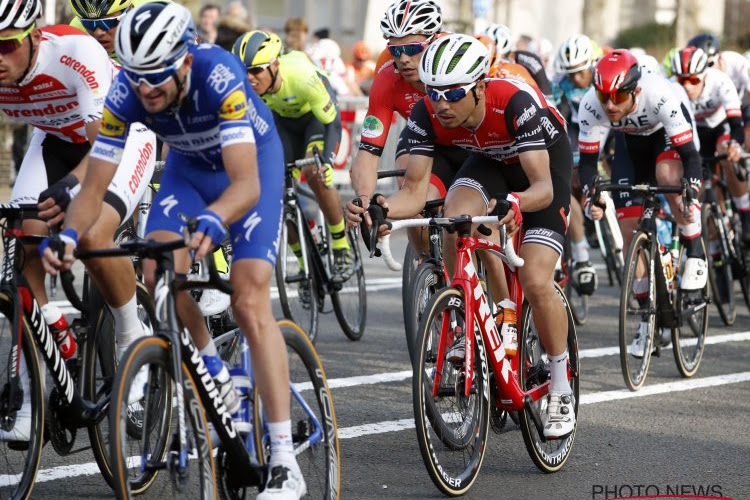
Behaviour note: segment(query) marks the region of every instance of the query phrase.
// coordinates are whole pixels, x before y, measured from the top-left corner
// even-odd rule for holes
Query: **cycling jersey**
[[[366,151],[377,156],[381,156],[390,128],[394,111],[405,119],[409,117],[412,107],[424,97],[425,93],[416,88],[399,74],[393,61],[385,64],[375,76],[370,92],[368,110],[363,122],[359,149]]]
[[[740,100],[733,83],[728,75],[715,68],[708,68],[703,77],[703,88],[699,96],[691,102],[698,127],[713,128],[720,126],[726,120],[730,121],[732,137],[740,143],[744,142],[744,134],[742,127],[740,104]]]
[[[538,87],[534,87],[516,78],[486,79],[485,100],[485,115],[481,124],[474,130],[463,127],[447,128],[440,125],[429,100],[425,98],[414,106],[407,124],[408,132],[407,136],[411,154],[430,156],[434,154],[435,145],[456,146],[510,164],[518,162],[518,154],[526,151],[546,149],[565,135],[564,121],[554,107],[550,107]]]
[[[577,86],[571,81],[570,77],[566,74],[558,81],[555,87],[555,102],[558,107],[566,100],[570,113],[569,122],[578,124],[579,120],[578,116],[580,104],[584,96],[592,86],[582,88]]]
[[[122,73],[118,75],[106,99],[100,132],[92,149],[92,156],[108,162],[118,162],[123,153],[122,149],[127,124],[137,121],[147,124],[170,148],[160,186],[147,221],[147,232],[166,230],[181,234],[184,224],[182,216],[192,217],[218,198],[231,182],[223,167],[221,148],[240,143],[255,143],[257,148],[258,171],[261,187],[259,200],[250,211],[229,226],[235,258],[260,258],[275,264],[282,205],[283,169],[283,153],[271,112],[252,89],[246,75],[246,69],[237,58],[219,47],[209,44],[188,46],[193,57],[186,96],[177,107],[153,114],[147,113]]]
[[[696,179],[701,177],[701,162],[693,142],[693,130],[688,107],[684,104],[667,79],[653,74],[644,74],[639,81],[640,92],[636,94],[633,110],[616,123],[610,122],[592,87],[585,95],[579,107],[579,146],[581,154],[580,167],[581,185],[587,190],[595,176],[602,128],[609,128],[615,132],[622,132],[627,135],[661,137],[655,133],[666,134],[671,147],[676,150],[683,162],[685,177]],[[645,168],[652,168],[656,164],[652,161],[648,163],[644,162]],[[641,165],[642,158],[633,158],[633,164]]]
[[[113,80],[116,69],[99,43],[91,37],[70,26],[59,25],[42,28],[42,38],[37,50],[37,61],[19,84],[12,87],[0,87],[0,109],[14,121],[32,124],[35,129],[13,189],[11,200],[17,203],[36,203],[41,192],[62,178],[79,165],[89,151],[90,145],[86,133],[86,124],[100,119],[105,98]],[[130,216],[147,188],[156,156],[154,135],[141,124],[134,124],[130,129],[124,156],[108,188],[104,201],[113,207],[123,221]]]
[[[63,25],[41,28],[42,39],[39,44],[36,62],[19,84],[11,87],[0,87],[0,109],[15,122],[23,122],[73,143],[83,143],[88,141],[85,129],[85,124],[101,119],[102,107],[116,70],[107,57],[106,53],[96,40],[74,28]]]
[[[303,148],[308,145],[312,136],[324,141],[323,157],[326,162],[334,157],[341,135],[341,124],[335,95],[326,77],[309,59],[303,52],[293,51],[279,57],[279,74],[282,82],[278,91],[273,93],[268,92],[261,97],[266,104],[281,120],[277,119],[276,123],[279,130],[290,128],[285,124],[292,124],[298,120],[307,124],[316,121],[325,126],[316,128],[314,133],[301,134],[296,130],[289,134],[289,140],[284,141],[285,147],[290,141],[297,142],[296,138],[303,139]],[[300,158],[296,152],[286,156],[286,161],[290,162]]]
[[[513,77],[519,78],[532,86],[538,86],[535,80],[525,67],[515,63],[505,60],[500,60],[493,64],[490,69],[489,74],[490,78]]]
[[[543,63],[539,56],[531,52],[525,51],[516,51],[514,54],[514,58],[516,63],[526,68],[535,81],[537,85],[545,96],[552,102],[554,98],[554,93]]]
[[[740,53],[733,51],[722,51],[719,56],[718,63],[713,67],[722,71],[728,75],[733,83],[741,100],[745,95],[745,93],[750,91],[750,62]]]

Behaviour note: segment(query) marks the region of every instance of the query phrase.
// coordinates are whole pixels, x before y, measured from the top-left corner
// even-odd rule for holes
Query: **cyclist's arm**
[[[579,176],[579,182],[584,192],[588,192],[592,186],[593,180],[597,172],[601,135],[601,127],[608,123],[601,106],[595,96],[595,91],[592,87],[584,96],[579,106],[579,134],[578,138],[580,155],[578,172]]]
[[[307,87],[310,93],[310,103],[312,111],[317,120],[321,122],[324,126],[324,148],[322,157],[323,161],[332,163],[341,138],[341,125],[340,114],[332,87],[326,77],[315,72],[315,78]]]
[[[368,203],[371,195],[375,193],[377,184],[377,174],[380,157],[364,149],[360,149],[357,153],[352,164],[350,173],[352,186],[357,197],[361,198],[365,207]]]
[[[518,155],[523,170],[529,180],[530,185],[526,190],[516,193],[520,200],[519,206],[523,212],[532,212],[540,210],[549,206],[553,199],[553,187],[550,170],[549,155],[546,150],[532,150],[523,152]]]
[[[425,204],[427,197],[431,174],[433,157],[420,154],[410,154],[407,164],[403,187],[386,200],[386,205],[389,209],[388,213],[388,217],[392,219],[403,219],[416,216],[421,211]]]

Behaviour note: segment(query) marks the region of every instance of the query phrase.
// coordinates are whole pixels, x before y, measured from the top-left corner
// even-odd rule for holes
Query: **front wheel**
[[[340,497],[340,471],[341,463],[336,418],[333,401],[322,364],[310,340],[296,324],[283,319],[279,324],[287,349],[291,389],[291,418],[293,433],[293,441],[296,457],[307,486],[308,498],[336,500]],[[270,440],[266,427],[266,421],[262,413],[262,404],[257,387],[254,392],[255,428],[255,438],[261,464],[267,463],[270,458]]]
[[[529,410],[521,412],[520,425],[526,448],[532,460],[539,469],[546,473],[556,472],[564,466],[570,456],[575,439],[576,430],[561,439],[547,439],[539,431]],[[520,352],[521,367],[520,376],[521,389],[529,391],[546,382],[549,376],[549,370],[546,352],[532,318],[531,307],[525,302],[522,313]],[[567,339],[569,380],[574,400],[574,411],[578,418],[579,398],[579,383],[580,369],[575,324],[568,301],[559,286],[554,285],[565,310],[567,319]],[[546,408],[547,398],[543,397],[534,403],[534,411],[541,416]]]
[[[355,236],[354,231],[350,229],[347,233],[347,238],[354,257],[354,273],[345,283],[334,285],[334,290],[331,295],[334,311],[338,321],[344,333],[351,341],[360,340],[365,330],[367,306],[366,287],[364,268],[359,241]]]
[[[480,331],[473,317],[467,318],[462,291],[452,288],[444,288],[435,294],[427,305],[420,323],[413,379],[413,405],[418,442],[423,461],[430,477],[439,490],[449,496],[463,495],[470,489],[478,477],[486,449],[489,420],[489,371],[486,353]],[[446,349],[461,339],[463,335],[475,335],[471,392],[467,396],[464,389],[466,369],[463,361],[449,361],[443,358],[440,373],[436,374],[440,353],[439,346],[442,340]],[[436,396],[432,391],[438,374],[440,378]]]
[[[412,366],[415,365],[418,354],[418,328],[426,307],[432,296],[441,288],[445,286],[445,281],[442,275],[442,270],[431,262],[425,262],[418,267],[414,276],[410,281],[410,288],[405,295],[407,297],[404,302],[404,311],[409,311],[409,318],[405,317],[405,327],[406,341]]]
[[[703,289],[689,291],[678,290],[675,306],[681,317],[681,326],[672,330],[672,341],[675,360],[678,370],[683,377],[692,377],[698,371],[705,348],[705,342],[708,324],[708,303],[709,297],[708,282]]]
[[[116,497],[120,500],[128,499],[148,489],[148,498],[160,499],[167,498],[215,499],[217,495],[215,467],[209,428],[202,403],[196,390],[195,381],[183,362],[182,367],[182,387],[178,386],[172,370],[173,363],[168,342],[160,337],[149,336],[136,341],[127,350],[118,369],[113,388],[110,412],[110,448]],[[131,388],[137,374],[144,366],[148,373],[144,398],[136,403],[128,403]],[[181,420],[185,426],[183,433],[186,446],[182,449],[179,436]],[[178,406],[179,395],[178,391],[182,392],[183,402],[182,407]],[[136,420],[138,432],[132,432]],[[173,401],[173,394],[178,398]]]

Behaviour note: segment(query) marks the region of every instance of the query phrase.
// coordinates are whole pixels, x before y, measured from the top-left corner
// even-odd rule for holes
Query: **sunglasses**
[[[451,103],[457,102],[465,98],[469,91],[476,86],[476,82],[463,86],[444,90],[440,90],[428,87],[427,88],[427,94],[430,100],[437,103],[441,98]]]
[[[679,77],[678,75],[677,79],[678,83],[684,86],[687,82],[691,85],[697,85],[701,83],[703,78],[697,75],[691,75],[689,76],[683,77]]]
[[[105,18],[98,19],[94,19],[78,18],[81,24],[87,31],[92,32],[99,28],[105,31],[108,31],[118,26],[125,12],[124,11],[116,16]]]
[[[616,92],[608,93],[597,90],[596,92],[598,100],[603,104],[610,100],[616,105],[622,104],[628,100],[631,94],[629,93]]]
[[[250,75],[257,76],[260,74],[270,66],[275,60],[275,59],[267,63],[249,67],[247,67],[247,71]]]
[[[390,53],[394,58],[399,58],[403,53],[410,57],[418,54],[424,51],[429,44],[428,40],[423,42],[412,43],[402,44],[396,44],[394,45],[388,44],[387,47]]]
[[[28,29],[23,32],[16,35],[9,36],[5,37],[0,37],[0,54],[5,55],[10,54],[14,52],[20,48],[24,39],[36,28],[35,24],[32,24]]]
[[[143,83],[151,87],[158,87],[165,84],[176,75],[178,69],[183,63],[188,53],[186,53],[171,65],[167,67],[153,70],[139,71],[135,71],[128,69],[123,66],[121,71],[123,71],[131,86],[136,87]]]

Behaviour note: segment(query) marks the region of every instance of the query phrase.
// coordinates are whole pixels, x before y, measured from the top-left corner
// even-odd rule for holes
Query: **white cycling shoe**
[[[272,465],[268,475],[268,478],[264,490],[257,495],[256,500],[298,500],[304,496],[307,492],[306,485],[300,470],[291,468],[284,465]]]
[[[216,289],[205,289],[202,293],[198,305],[203,316],[213,316],[221,313],[230,307],[231,301],[230,296]],[[221,278],[227,280],[229,279],[229,274],[219,273]]]
[[[705,287],[707,282],[708,274],[707,264],[705,258],[698,258],[692,257],[686,259],[683,269],[680,287],[682,290],[689,291],[699,290]]]

